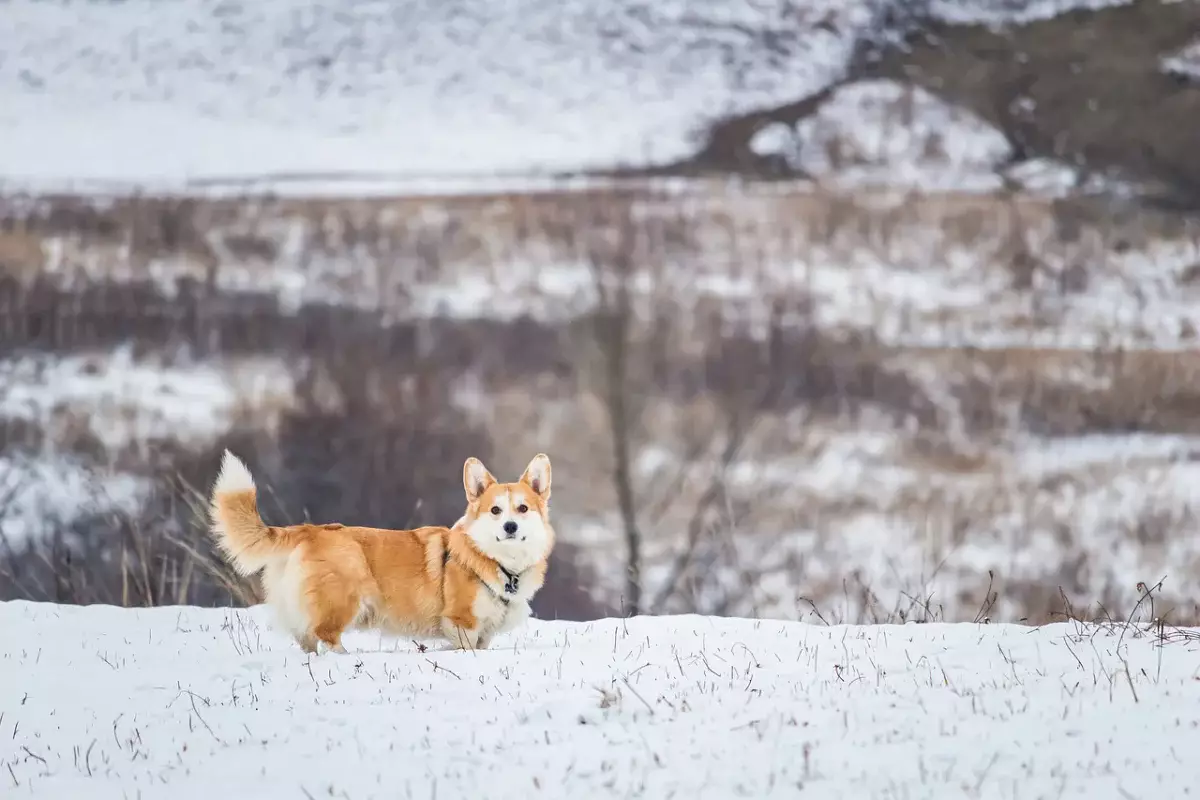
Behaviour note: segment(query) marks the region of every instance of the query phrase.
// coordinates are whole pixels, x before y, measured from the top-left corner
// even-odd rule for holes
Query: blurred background
[[[537,451],[552,456],[557,549],[535,612],[546,619],[685,612],[849,622],[1050,620],[1148,615],[1197,622],[1200,375],[1200,2],[1157,0],[392,0],[7,0],[0,12],[0,598],[131,605],[256,603],[257,587],[224,569],[205,535],[205,497],[225,446],[250,463],[268,522],[328,521],[389,527],[452,523],[463,510],[462,460],[477,455],[501,480],[514,479]]]

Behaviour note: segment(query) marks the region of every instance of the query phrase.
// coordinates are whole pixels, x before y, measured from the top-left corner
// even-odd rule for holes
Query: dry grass
[[[660,223],[717,237],[741,237],[743,249],[754,239],[764,253],[784,253],[812,242],[848,241],[884,248],[916,227],[939,230],[947,243],[964,244],[1023,231],[1049,231],[1062,246],[1077,245],[1094,233],[1116,248],[1135,248],[1157,239],[1197,239],[1200,226],[1184,215],[1141,209],[1134,212],[1085,197],[1057,199],[1010,193],[921,193],[882,189],[841,191],[801,182],[739,185],[716,180],[673,190],[668,183],[633,181],[576,190],[365,198],[241,197],[186,198],[145,196],[112,198],[101,204],[76,196],[49,196],[33,201],[0,198],[0,229],[25,260],[38,258],[39,242],[56,239],[64,249],[56,269],[74,270],[86,264],[125,280],[147,277],[152,264],[184,257],[195,264],[200,275],[233,259],[251,271],[269,266],[284,252],[290,227],[298,225],[304,236],[300,252],[306,258],[363,252],[386,262],[411,257],[432,274],[463,261],[477,265],[537,256],[536,244],[547,261],[568,255],[575,243],[562,234],[594,226],[598,209],[635,210],[644,224]]]

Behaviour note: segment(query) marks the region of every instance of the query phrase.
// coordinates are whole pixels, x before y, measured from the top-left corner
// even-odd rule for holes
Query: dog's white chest
[[[477,594],[473,606],[473,612],[481,629],[494,630],[502,623],[509,609],[509,605],[504,603],[491,591],[486,587]]]

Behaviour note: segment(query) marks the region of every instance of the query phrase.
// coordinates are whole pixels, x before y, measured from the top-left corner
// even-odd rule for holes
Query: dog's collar
[[[505,594],[516,594],[519,587],[519,583],[520,573],[515,573],[510,571],[502,565],[497,562],[497,566],[507,579],[504,588]]]
[[[507,606],[512,601],[505,595],[515,595],[519,587],[520,572],[514,573],[497,562],[497,566],[506,579],[502,592],[498,592],[480,575],[453,558],[450,547],[446,545],[443,555],[443,568],[452,560],[465,569],[474,574],[481,584],[491,592],[494,597]]]

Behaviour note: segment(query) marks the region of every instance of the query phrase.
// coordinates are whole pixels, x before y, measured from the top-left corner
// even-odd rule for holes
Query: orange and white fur
[[[500,484],[477,458],[468,458],[462,471],[468,509],[452,528],[434,526],[397,530],[327,524],[303,524],[283,527],[267,526],[258,514],[255,482],[244,463],[227,450],[210,497],[211,530],[232,566],[243,576],[261,571],[266,600],[303,650],[314,654],[322,643],[332,652],[346,653],[340,638],[347,629],[379,630],[394,635],[446,638],[459,649],[486,649],[496,635],[516,628],[530,616],[530,600],[542,586],[555,537],[549,518],[551,464],[546,454],[535,455],[518,482]]]

